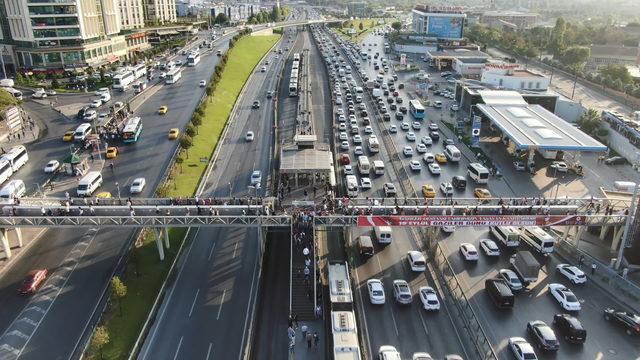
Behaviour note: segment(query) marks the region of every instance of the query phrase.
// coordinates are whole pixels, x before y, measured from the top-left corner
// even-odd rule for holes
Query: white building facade
[[[550,82],[550,79],[543,75],[526,70],[521,68],[519,64],[501,63],[486,63],[480,79],[482,83],[490,84],[501,88],[514,90],[547,91]]]

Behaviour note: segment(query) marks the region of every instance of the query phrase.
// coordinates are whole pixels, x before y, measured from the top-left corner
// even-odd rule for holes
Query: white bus
[[[129,143],[136,142],[138,141],[142,131],[143,125],[140,117],[133,117],[128,120],[125,125],[123,131],[123,143]]]
[[[357,179],[355,175],[347,175],[346,177],[347,195],[351,197],[357,197],[358,195],[358,183]]]
[[[17,145],[9,150],[9,151],[0,158],[2,160],[9,162],[11,169],[14,173],[18,171],[22,166],[26,164],[29,159],[27,151],[25,146],[21,145]]]
[[[141,77],[146,76],[147,73],[146,66],[143,62],[142,64],[138,64],[132,67],[131,70],[131,71],[136,79]]]
[[[299,61],[300,59],[300,54],[298,53],[294,53],[293,56],[293,60],[295,61]]]
[[[195,52],[188,55],[187,60],[187,66],[192,67],[196,66],[200,61],[200,53],[196,52]]]
[[[123,73],[118,74],[113,77],[113,86],[112,84],[113,89],[117,89],[121,91],[125,91],[135,80],[136,79],[132,71],[126,71]]]
[[[290,83],[289,84],[289,95],[290,97],[294,97],[298,95],[298,83],[296,79],[291,79]]]
[[[515,248],[519,246],[520,242],[520,232],[518,228],[513,226],[492,226],[491,229],[491,234],[498,240],[503,243],[505,247]]]
[[[0,184],[4,183],[13,173],[13,171],[10,162],[4,159],[0,159]]]
[[[358,157],[358,169],[361,175],[369,175],[371,167],[368,159],[367,156],[362,155]]]
[[[479,163],[470,163],[467,168],[469,177],[474,180],[475,183],[480,184],[484,184],[488,183],[489,175],[488,169]]]
[[[347,309],[353,304],[353,295],[350,282],[350,279],[346,262],[329,262],[328,277],[330,293],[330,300],[332,308],[339,307],[333,310],[343,310],[339,308],[342,305],[347,305]]]
[[[361,360],[362,358],[360,351],[358,340],[358,335],[354,332],[342,332],[333,334],[333,358],[337,360]]]
[[[181,77],[181,69],[179,68],[173,68],[173,69],[169,71],[166,75],[165,82],[165,84],[173,84],[177,82]]]
[[[526,242],[533,248],[539,252],[543,254],[549,254],[554,251],[555,239],[545,231],[541,228],[537,226],[530,227],[524,227],[522,231],[522,239]]]

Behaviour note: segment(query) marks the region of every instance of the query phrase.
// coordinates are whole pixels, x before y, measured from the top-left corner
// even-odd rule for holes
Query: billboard
[[[429,16],[428,18],[427,35],[439,38],[448,39],[462,39],[464,18],[460,17],[442,16]]]
[[[477,215],[473,216],[449,215],[371,215],[367,216],[359,216],[357,220],[357,226],[373,226],[551,226],[574,225],[584,225],[586,222],[586,217],[577,215],[553,215],[549,216],[539,215]]]

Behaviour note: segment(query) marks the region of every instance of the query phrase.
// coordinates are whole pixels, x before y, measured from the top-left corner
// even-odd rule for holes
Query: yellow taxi
[[[475,188],[474,193],[474,194],[477,198],[484,199],[492,198],[492,196],[488,189],[482,188]]]
[[[104,199],[108,199],[112,198],[112,196],[110,192],[104,191],[106,192],[101,192],[96,195],[96,198]]]
[[[447,163],[447,159],[445,155],[442,153],[438,153],[435,155],[435,159],[437,162],[442,164]]]
[[[168,134],[168,139],[172,140],[177,139],[180,133],[179,129],[177,128],[171,128]]]
[[[167,113],[168,111],[168,107],[166,106],[161,106],[158,110],[158,114],[161,115],[163,115]]]
[[[106,153],[106,158],[111,159],[112,159],[118,156],[119,152],[117,147],[113,147],[112,145],[112,147],[108,147]]]
[[[62,139],[66,142],[69,142],[74,140],[74,130],[70,130],[65,132]]]
[[[430,184],[426,184],[422,186],[422,192],[424,197],[427,198],[435,198],[436,194],[436,193],[433,186]]]

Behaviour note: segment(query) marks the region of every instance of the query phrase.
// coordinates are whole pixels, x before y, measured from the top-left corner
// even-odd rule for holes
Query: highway
[[[195,229],[195,236],[181,259],[177,277],[164,300],[158,316],[139,356],[140,359],[156,359],[166,357],[168,353],[175,359],[242,358],[249,322],[253,315],[254,302],[256,298],[260,257],[262,245],[259,241],[258,230],[238,227],[230,229],[208,228]],[[229,195],[238,197],[255,195],[255,190],[248,188],[251,173],[255,170],[263,171],[262,189],[258,190],[258,196],[269,194],[268,175],[272,167],[273,115],[273,101],[266,98],[267,91],[275,89],[278,75],[283,69],[283,58],[276,59],[276,53],[270,52],[265,60],[269,62],[266,72],[255,71],[240,98],[236,113],[223,140],[214,168],[208,178],[202,196],[220,197]],[[245,140],[246,131],[255,132],[255,140],[249,143]],[[252,104],[255,99],[262,101],[260,109],[252,109]],[[280,43],[276,48],[285,47]]]
[[[0,345],[7,344],[22,350],[21,359],[46,359],[67,358],[73,352],[120,257],[133,231],[78,231],[69,230],[49,230],[41,238],[13,262],[11,270],[0,279],[0,300],[4,306],[0,309]],[[120,147],[121,154],[114,160],[114,173],[105,170],[103,190],[116,193],[115,181],[119,182],[123,195],[128,195],[128,187],[133,179],[140,176],[146,176],[147,185],[141,196],[149,196],[158,184],[161,176],[169,162],[169,154],[173,153],[178,142],[167,140],[168,128],[185,126],[205,90],[197,86],[200,79],[209,79],[218,58],[210,53],[203,57],[197,68],[185,68],[181,81],[171,86],[163,86],[134,113],[143,119],[144,127],[142,140],[134,144]],[[52,273],[64,270],[63,261],[78,261],[73,270],[61,273],[60,291],[55,293],[44,316],[28,314],[29,309],[37,299],[17,296],[16,291],[25,274],[32,269],[46,267]],[[48,156],[36,155],[19,174],[27,183],[35,183]],[[9,333],[21,324],[14,319],[37,319],[38,326],[24,331],[26,338],[17,338]],[[68,144],[58,140],[62,145],[56,145],[53,133],[48,142],[56,152],[63,153]],[[217,42],[213,50],[226,50],[228,37]],[[162,105],[169,105],[168,115],[158,116],[157,109]],[[71,252],[79,243],[82,247],[80,253]],[[58,336],[62,329],[67,336]],[[61,139],[61,132],[57,138]]]

